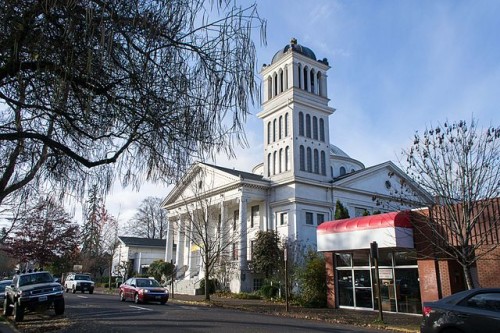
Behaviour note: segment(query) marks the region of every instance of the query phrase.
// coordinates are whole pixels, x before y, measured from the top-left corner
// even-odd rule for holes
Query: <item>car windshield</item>
[[[41,283],[44,283],[53,282],[53,279],[51,275],[47,272],[43,272],[39,273],[36,273],[23,275],[19,277],[19,286],[23,286]]]
[[[137,283],[137,287],[161,287],[157,281],[152,279],[138,279],[136,283]]]
[[[90,277],[91,276],[85,275],[76,275],[75,278],[75,280],[89,280],[89,281],[91,280]]]

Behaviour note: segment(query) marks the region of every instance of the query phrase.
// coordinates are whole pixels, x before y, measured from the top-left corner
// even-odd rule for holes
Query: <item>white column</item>
[[[188,265],[187,272],[189,272],[185,275],[189,278],[191,278],[192,262],[193,260],[192,255],[193,257],[192,246],[192,221],[189,221],[189,228],[186,232],[187,239],[188,241],[188,249],[187,247],[188,255],[188,262],[187,267]],[[188,235],[189,232],[189,237]]]
[[[321,72],[320,83],[320,95],[324,97],[327,97],[327,77],[326,73]]]
[[[227,221],[226,214],[223,197],[222,196],[222,200],[220,204],[220,210],[221,220],[219,234],[219,239],[220,249],[224,248],[224,244],[228,241],[224,236],[225,236],[226,224]],[[222,255],[223,254],[222,252],[218,255]]]
[[[247,210],[247,198],[241,195],[239,204],[240,218],[240,236],[239,234],[240,239],[239,254],[240,270],[246,270],[247,268]]]
[[[182,271],[183,271],[184,261],[185,236],[183,231],[185,226],[179,215],[179,220],[177,232],[177,238],[178,240],[176,257],[175,261],[176,261],[177,272]]]
[[[167,229],[166,244],[167,250],[165,254],[165,262],[170,262],[173,258],[173,241],[174,237],[173,232],[173,226],[171,222],[170,224],[170,219],[167,223]]]
[[[293,81],[293,87],[297,87],[298,88],[300,84],[299,79],[299,68],[298,63],[294,62],[293,64],[293,68],[292,75],[291,74]]]

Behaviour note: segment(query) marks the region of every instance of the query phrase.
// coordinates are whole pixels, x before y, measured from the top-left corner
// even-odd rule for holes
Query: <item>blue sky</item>
[[[332,68],[328,71],[328,90],[330,105],[337,110],[330,118],[330,141],[367,166],[391,160],[396,163],[401,150],[410,146],[415,132],[438,122],[477,119],[482,126],[500,126],[500,1],[419,0],[409,1],[352,1],[318,0],[301,1],[283,0],[257,0],[259,14],[267,20],[267,45],[260,45],[258,30],[255,34],[258,56],[258,68],[271,60],[273,55],[295,36],[299,43],[312,49],[318,58],[327,58]],[[255,116],[261,109],[257,107],[247,121],[246,132],[251,148],[237,150],[237,158],[229,161],[222,155],[216,164],[248,171],[263,160],[263,131],[261,121]],[[161,186],[147,184],[138,191],[116,189],[107,200],[108,209],[122,221],[131,217],[143,199],[149,195],[165,197],[171,189]]]

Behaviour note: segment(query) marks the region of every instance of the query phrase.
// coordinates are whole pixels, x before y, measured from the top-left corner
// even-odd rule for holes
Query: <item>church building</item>
[[[262,66],[263,88],[262,108],[258,116],[264,123],[262,162],[254,167],[251,172],[198,162],[194,164],[182,180],[175,186],[162,203],[162,207],[167,210],[170,226],[167,238],[166,260],[175,262],[177,269],[176,293],[194,293],[204,273],[200,247],[193,236],[193,218],[213,220],[213,226],[203,232],[217,239],[226,256],[223,263],[231,270],[222,283],[233,292],[250,292],[262,286],[262,277],[251,272],[252,245],[259,230],[276,230],[282,239],[296,242],[317,249],[317,227],[323,223],[334,219],[336,202],[340,202],[347,210],[350,217],[354,217],[408,208],[410,206],[389,207],[382,204],[400,190],[403,184],[419,195],[426,195],[391,161],[367,167],[330,142],[330,119],[336,110],[330,106],[327,86],[330,67],[327,59],[317,59],[313,51],[293,40],[276,53],[270,64]],[[192,214],[196,210],[202,214]]]

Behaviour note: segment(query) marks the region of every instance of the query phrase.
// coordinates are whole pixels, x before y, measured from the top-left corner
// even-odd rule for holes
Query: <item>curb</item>
[[[19,333],[19,332],[6,318],[5,321],[1,322],[0,323],[0,333]]]

